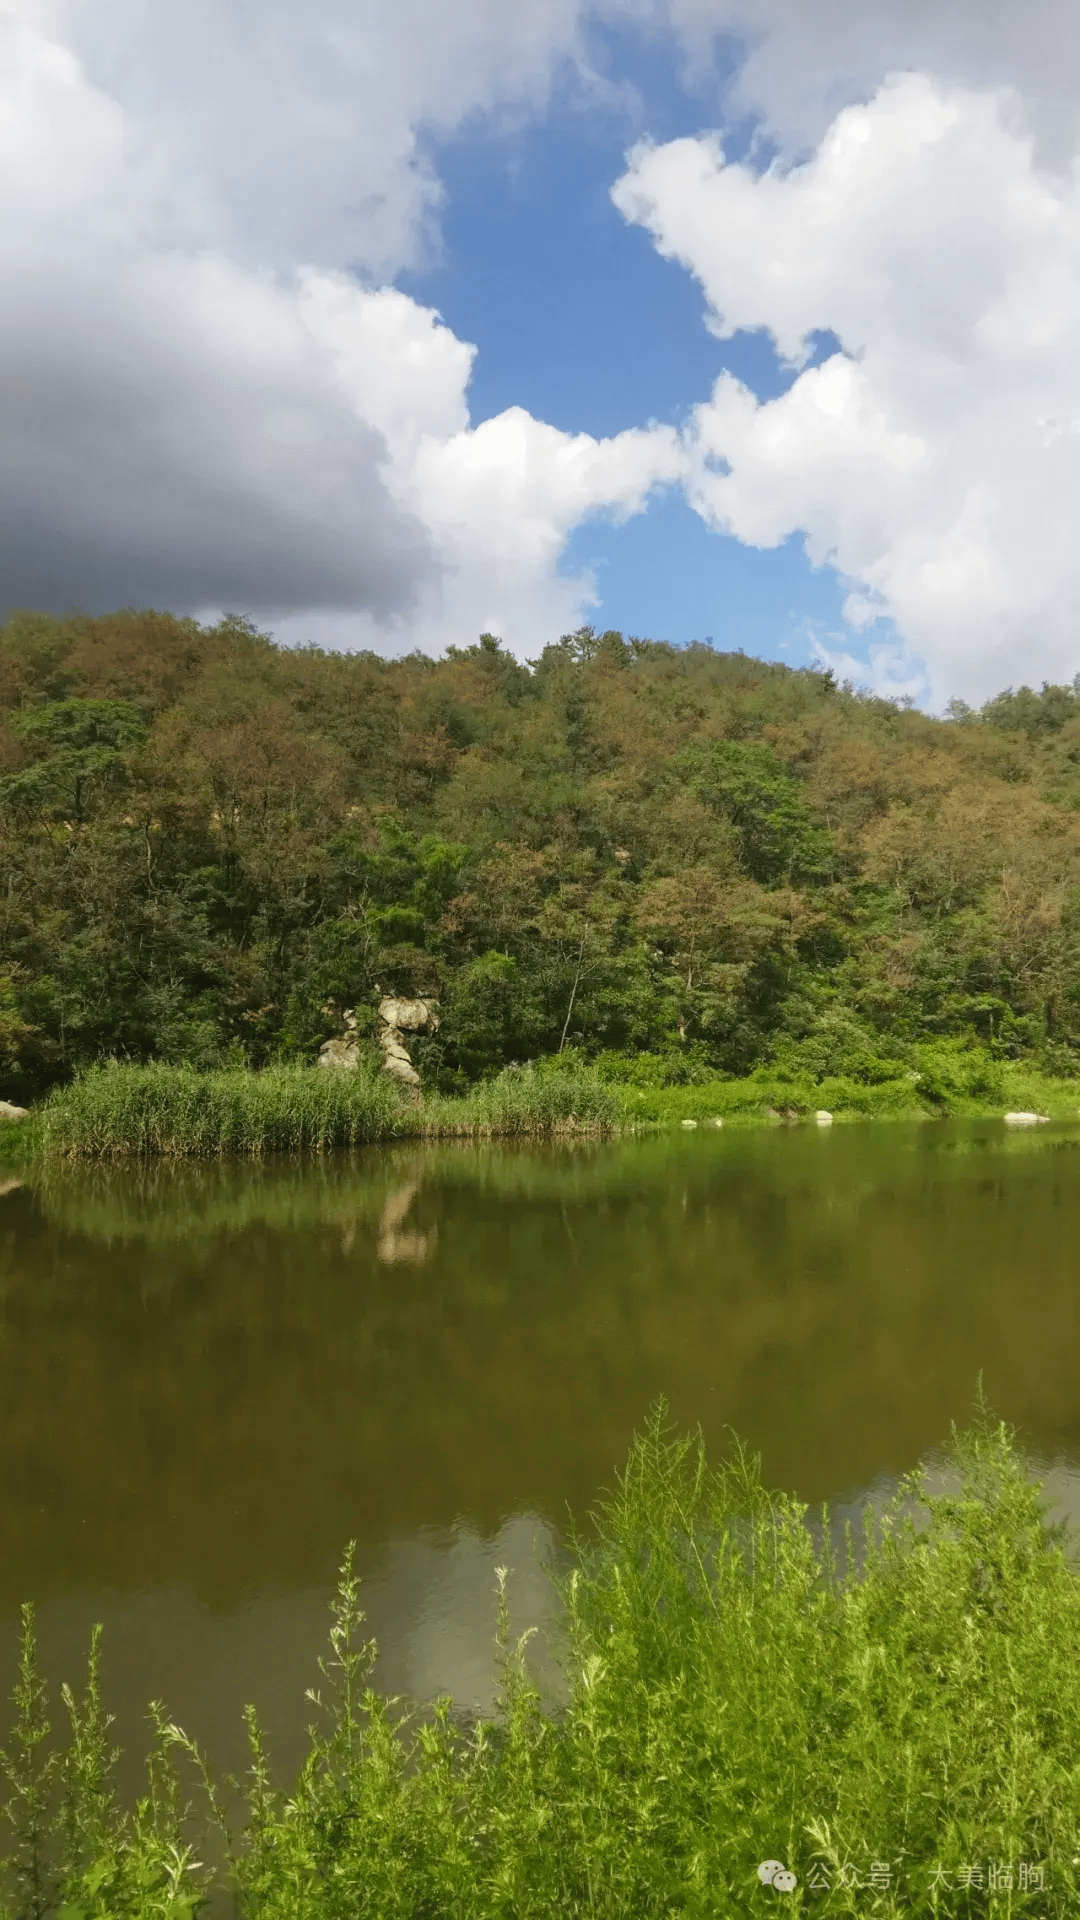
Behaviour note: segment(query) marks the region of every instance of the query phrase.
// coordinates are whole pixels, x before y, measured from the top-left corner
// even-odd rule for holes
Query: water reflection
[[[254,1698],[286,1759],[297,1749],[340,1550],[355,1537],[383,1686],[423,1696],[445,1687],[465,1708],[489,1700],[496,1565],[511,1565],[515,1628],[551,1617],[531,1542],[554,1554],[568,1507],[581,1518],[612,1479],[651,1401],[663,1391],[678,1425],[701,1424],[711,1455],[723,1453],[732,1428],[761,1453],[769,1482],[853,1515],[869,1488],[879,1497],[968,1416],[979,1370],[994,1409],[1020,1427],[1053,1465],[1053,1496],[1080,1519],[1074,1462],[1080,1455],[1080,1129],[1055,1125],[1022,1133],[979,1124],[678,1133],[677,1137],[520,1149],[491,1145],[377,1150],[342,1160],[90,1170],[10,1188],[0,1211],[0,1663],[10,1675],[18,1601],[39,1601],[44,1652],[76,1676],[91,1619],[106,1620],[106,1678],[127,1739],[155,1693],[230,1765],[240,1764],[240,1708]]]
[[[242,1717],[247,1702],[256,1704],[274,1767],[282,1783],[293,1781],[306,1752],[306,1730],[314,1717],[305,1690],[321,1685],[316,1660],[326,1649],[332,1588],[328,1583],[284,1587],[271,1582],[224,1612],[211,1606],[190,1583],[173,1582],[148,1589],[92,1594],[79,1591],[56,1597],[38,1610],[37,1625],[43,1666],[53,1678],[83,1675],[90,1623],[105,1614],[103,1677],[124,1759],[120,1788],[132,1796],[141,1789],[147,1702],[159,1697],[212,1755],[217,1771],[242,1775],[248,1760]],[[425,1528],[360,1555],[361,1601],[367,1617],[364,1630],[379,1643],[373,1682],[386,1694],[424,1702],[449,1692],[460,1714],[490,1714],[495,1702],[494,1646],[497,1614],[497,1566],[511,1569],[507,1587],[512,1635],[536,1624],[541,1632],[530,1648],[530,1667],[547,1699],[565,1698],[553,1591],[541,1563],[559,1565],[559,1541],[549,1521],[528,1513],[511,1516],[488,1538],[466,1523],[447,1529]],[[14,1676],[17,1648],[15,1622],[0,1622],[0,1669],[6,1681]],[[6,1702],[0,1728],[6,1731]]]
[[[437,1226],[433,1226],[428,1232],[404,1231],[404,1222],[421,1187],[420,1178],[409,1181],[387,1197],[378,1225],[377,1256],[383,1264],[404,1261],[421,1264],[430,1258],[437,1240]],[[351,1233],[347,1245],[343,1241],[343,1251],[351,1252],[352,1240]]]

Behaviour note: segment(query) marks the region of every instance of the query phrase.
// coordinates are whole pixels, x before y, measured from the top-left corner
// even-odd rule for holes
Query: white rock
[[[832,1113],[826,1110],[817,1110],[814,1117],[817,1124],[821,1126],[832,1125],[834,1117]]]
[[[320,1067],[342,1068],[355,1071],[359,1065],[359,1044],[352,1034],[347,1033],[344,1038],[335,1038],[325,1042],[320,1049],[316,1064]]]
[[[1007,1112],[1004,1117],[1006,1124],[1013,1125],[1031,1125],[1049,1122],[1049,1116],[1029,1111]]]
[[[697,1127],[698,1123],[695,1119],[683,1119],[680,1124],[684,1128],[692,1129]]]
[[[382,1071],[408,1087],[418,1088],[420,1084],[419,1075],[407,1056],[388,1055],[384,1062]]]
[[[719,1129],[723,1127],[724,1121],[722,1116],[713,1116],[708,1123],[712,1127]]]
[[[402,1032],[437,1031],[439,1026],[438,1003],[434,1000],[406,1000],[388,996],[380,999],[376,1039],[384,1055],[382,1071],[410,1093],[414,1106],[420,1103],[420,1079],[401,1036]]]
[[[379,1007],[379,1017],[388,1027],[400,1030],[436,1032],[439,1026],[438,1003],[433,1000],[409,1000],[387,997],[381,1000]]]
[[[0,1100],[0,1119],[17,1120],[27,1116],[28,1110],[5,1100]]]

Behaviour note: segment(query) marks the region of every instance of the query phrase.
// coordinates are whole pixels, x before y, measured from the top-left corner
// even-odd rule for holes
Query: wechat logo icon
[[[791,1893],[797,1885],[797,1876],[780,1861],[768,1860],[759,1864],[757,1871],[759,1881],[764,1885],[770,1885],[780,1893]]]

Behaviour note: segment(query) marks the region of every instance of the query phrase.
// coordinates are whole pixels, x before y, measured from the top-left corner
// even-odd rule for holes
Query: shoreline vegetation
[[[414,1108],[376,1066],[374,1056],[354,1071],[281,1064],[256,1072],[240,1067],[205,1070],[159,1062],[137,1065],[111,1062],[82,1070],[67,1087],[55,1089],[22,1120],[5,1122],[0,1132],[0,1166],[99,1159],[209,1157],[332,1152],[378,1142],[558,1138],[617,1135],[678,1125],[713,1126],[813,1122],[822,1113],[836,1120],[906,1120],[957,1117],[1002,1118],[1009,1112],[1036,1113],[1048,1119],[1080,1118],[1080,1081],[1051,1078],[1026,1063],[993,1063],[980,1050],[941,1044],[916,1051],[919,1067],[886,1063],[879,1078],[862,1081],[834,1077],[816,1082],[765,1070],[738,1080],[705,1074],[688,1085],[665,1081],[662,1062],[607,1054],[594,1063],[574,1053],[499,1073],[461,1095],[429,1094]]]
[[[219,1782],[194,1741],[153,1704],[146,1793],[132,1809],[118,1804],[96,1630],[83,1692],[63,1686],[59,1709],[38,1667],[32,1607],[23,1608],[22,1652],[0,1780],[9,1825],[0,1845],[0,1917],[64,1915],[66,1920],[192,1920],[213,1894],[248,1920],[561,1920],[573,1914],[611,1920],[758,1915],[777,1897],[759,1878],[760,1862],[782,1862],[791,1912],[901,1920],[966,1920],[981,1914],[1066,1920],[1079,1901],[1080,1571],[1075,1536],[1050,1522],[1032,1466],[1012,1430],[991,1420],[979,1394],[971,1426],[956,1433],[933,1473],[909,1475],[888,1504],[864,1507],[861,1535],[809,1519],[806,1506],[764,1488],[759,1465],[737,1441],[719,1466],[708,1463],[701,1437],[672,1436],[663,1401],[652,1409],[621,1473],[584,1533],[571,1533],[568,1570],[556,1576],[564,1703],[544,1702],[529,1665],[529,1633],[510,1643],[505,1569],[492,1596],[498,1696],[490,1719],[462,1715],[448,1698],[424,1704],[385,1699],[370,1683],[376,1649],[366,1638],[350,1549],[331,1608],[330,1645],[314,1692],[308,1757],[296,1782],[279,1787],[253,1708],[245,1713],[251,1763],[243,1781]]]

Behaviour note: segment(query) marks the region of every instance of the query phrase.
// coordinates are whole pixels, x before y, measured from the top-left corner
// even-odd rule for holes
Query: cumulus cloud
[[[626,217],[647,227],[662,254],[680,260],[700,281],[717,336],[764,327],[797,376],[783,395],[763,403],[728,373],[692,415],[688,497],[709,523],[763,548],[802,530],[812,561],[830,564],[852,584],[845,614],[856,630],[887,618],[927,665],[935,699],[989,693],[1032,670],[1072,678],[1080,607],[1080,549],[1075,534],[1080,458],[1080,178],[1039,169],[1006,99],[906,74],[892,78],[868,104],[838,114],[809,162],[759,173],[726,163],[716,139],[692,139],[638,150],[613,196]],[[814,334],[834,332],[843,351],[810,366]]]
[[[562,577],[557,570],[560,554],[571,528],[598,511],[617,521],[643,509],[654,486],[677,481],[687,470],[686,456],[673,428],[631,429],[606,440],[561,432],[517,407],[470,427],[465,391],[475,349],[462,343],[433,315],[393,288],[367,292],[345,275],[308,270],[300,279],[300,309],[307,329],[328,358],[361,417],[379,429],[387,451],[381,470],[391,497],[428,530],[441,565],[438,575],[420,584],[418,608],[394,630],[400,645],[470,643],[481,630],[502,633],[526,658],[577,621],[594,598],[591,577]],[[278,639],[309,637],[323,644],[374,645],[379,639],[370,618],[344,612],[315,622],[305,613],[274,624]]]
[[[889,72],[914,71],[981,92],[1012,88],[1034,135],[1039,162],[1069,165],[1080,133],[1080,17],[1070,0],[956,0],[818,0],[810,7],[802,0],[657,0],[657,9],[681,43],[698,82],[714,81],[736,62],[723,94],[727,115],[757,121],[789,156],[815,147],[841,108],[871,98]]]
[[[0,432],[0,604],[101,610],[121,605],[151,605],[183,611],[215,598],[224,605],[360,605],[384,619],[416,603],[421,584],[437,575],[439,560],[427,528],[394,501],[380,475],[383,441],[348,405],[300,324],[295,299],[211,256],[192,261],[111,259],[105,281],[89,262],[14,278],[0,317],[0,352],[8,375]]]
[[[743,539],[765,545],[801,528],[813,555],[849,577],[852,627],[887,616],[928,660],[942,693],[1000,682],[1026,636],[1050,671],[1065,671],[1076,593],[1065,533],[1080,438],[1071,362],[1077,266],[1072,152],[1080,87],[1080,29],[1061,1],[823,0],[810,12],[797,0],[459,0],[270,0],[243,10],[204,0],[169,9],[141,0],[0,0],[0,496],[4,518],[0,603],[105,607],[140,601],[200,612],[241,606],[289,638],[432,650],[491,626],[526,653],[588,612],[594,585],[557,571],[567,535],[586,516],[640,512],[653,487],[684,476],[697,510]],[[636,155],[616,201],[703,282],[717,330],[766,326],[799,372],[789,395],[764,407],[729,379],[697,411],[683,446],[668,428],[638,427],[605,441],[560,433],[516,408],[473,429],[467,409],[473,349],[385,282],[437,250],[440,194],[429,142],[479,117],[537,114],[568,74],[598,100],[618,87],[591,60],[597,23],[660,32],[706,71],[718,48],[737,71],[716,114],[760,114],[788,159],[765,178],[725,165],[717,141],[686,141]],[[847,355],[811,369],[799,360],[810,328],[835,328]],[[886,65],[940,76],[880,81]]]
[[[426,152],[427,136],[452,131],[472,114],[537,112],[543,106],[555,75],[570,64],[589,79],[580,0],[543,0],[543,5],[497,5],[489,0],[262,0],[251,8],[222,5],[220,0],[187,0],[183,6],[154,5],[152,0],[14,0],[78,58],[88,83],[122,115],[126,135],[154,186],[153,217],[157,238],[182,247],[213,245],[250,264],[288,269],[302,260],[363,270],[387,279],[433,244],[441,189]]]
[[[31,19],[8,14],[0,23],[0,359],[4,368],[0,468],[4,539],[0,557],[0,601],[56,608],[152,604],[187,610],[195,598],[244,603],[256,582],[270,600],[364,605],[383,618],[415,600],[418,582],[437,574],[438,560],[426,529],[394,501],[381,478],[382,436],[348,404],[336,376],[311,339],[291,290],[209,249],[186,252],[160,244],[154,230],[157,176],[130,141],[122,109],[89,84],[75,56]]]
[[[101,609],[137,603],[201,612],[232,606],[354,643],[440,647],[491,626],[525,649],[579,616],[592,582],[561,580],[556,566],[567,532],[590,511],[634,511],[681,462],[670,430],[631,432],[603,442],[561,434],[517,410],[471,430],[466,393],[474,351],[410,299],[302,259],[354,257],[370,271],[415,256],[436,189],[419,153],[417,124],[452,119],[502,96],[520,102],[543,91],[556,58],[574,52],[575,12],[550,9],[526,31],[480,1],[456,11],[398,4],[357,27],[351,9],[266,6],[243,24],[221,7],[168,9],[20,0],[0,12],[0,350],[5,377],[0,412],[0,604]]]
[[[760,119],[785,148],[815,145],[840,107],[873,94],[887,71],[917,70],[981,90],[1011,85],[1024,100],[1039,141],[1070,157],[1080,121],[1080,18],[1065,0],[859,0],[665,0],[398,0],[266,0],[244,10],[205,0],[168,8],[143,0],[6,0],[75,54],[93,87],[122,110],[128,137],[157,176],[156,219],[178,244],[216,244],[256,262],[356,265],[387,279],[434,243],[441,190],[428,154],[428,139],[480,116],[514,117],[542,111],[555,84],[569,76],[596,98],[611,97],[622,85],[595,56],[595,28],[645,30],[682,49],[696,78],[731,113]]]
[[[889,643],[870,644],[866,659],[857,657],[844,647],[841,636],[833,636],[834,644],[830,647],[814,635],[809,642],[811,661],[816,668],[830,671],[839,682],[850,684],[891,700],[909,704],[921,704],[931,689],[920,663],[913,662],[903,644]]]

